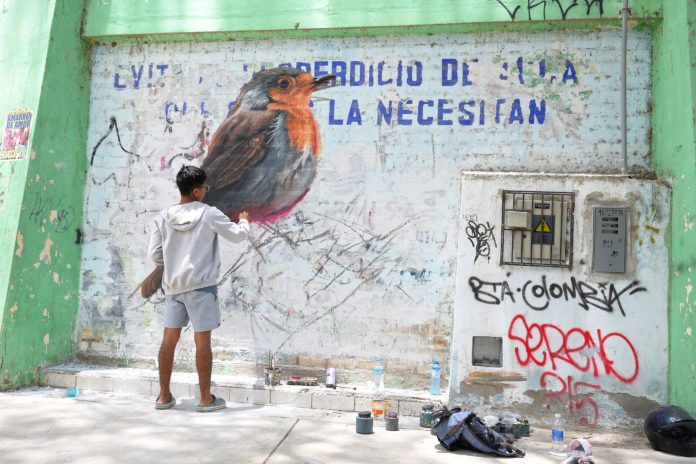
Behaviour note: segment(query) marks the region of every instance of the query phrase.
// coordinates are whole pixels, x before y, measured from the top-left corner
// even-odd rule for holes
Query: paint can
[[[280,368],[270,367],[265,367],[264,370],[264,383],[268,386],[272,386],[279,385],[281,377],[281,372]]]
[[[394,411],[387,411],[385,415],[385,426],[386,430],[391,431],[398,431],[398,414]]]
[[[432,427],[433,414],[434,404],[423,405],[420,414],[420,427],[428,428]]]
[[[356,419],[356,433],[361,434],[373,434],[373,419],[370,411],[360,411]]]
[[[521,437],[529,437],[530,435],[530,425],[528,420],[524,419],[519,425],[520,438]],[[517,431],[516,434],[517,436]]]

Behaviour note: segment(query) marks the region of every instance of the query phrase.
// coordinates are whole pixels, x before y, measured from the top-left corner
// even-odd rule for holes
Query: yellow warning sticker
[[[539,223],[534,231],[536,232],[545,233],[549,233],[553,232],[547,221],[546,218],[542,218],[542,219]]]

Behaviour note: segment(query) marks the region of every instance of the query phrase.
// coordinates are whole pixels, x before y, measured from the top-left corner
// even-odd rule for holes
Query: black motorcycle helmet
[[[651,445],[654,449],[685,457],[696,457],[696,419],[684,409],[678,406],[669,405],[657,408],[649,413],[646,417],[644,423],[644,430]]]

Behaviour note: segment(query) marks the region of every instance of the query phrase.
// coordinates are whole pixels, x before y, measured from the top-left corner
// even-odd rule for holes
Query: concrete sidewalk
[[[0,393],[0,463],[73,463],[77,464],[140,463],[329,463],[514,463],[548,464],[561,462],[561,458],[550,455],[549,430],[533,429],[532,437],[519,439],[518,446],[528,452],[524,459],[492,458],[468,452],[446,452],[427,429],[418,428],[418,418],[401,416],[399,432],[385,431],[383,422],[375,422],[375,433],[370,435],[355,434],[355,413],[274,405],[269,406],[229,403],[226,410],[205,414],[195,412],[196,399],[180,398],[176,408],[156,412],[153,397],[85,391],[76,398],[64,398],[64,389],[35,387],[14,392]],[[595,462],[613,464],[695,463],[693,459],[675,457],[650,450],[642,433],[620,434],[602,432],[588,437],[595,448]]]

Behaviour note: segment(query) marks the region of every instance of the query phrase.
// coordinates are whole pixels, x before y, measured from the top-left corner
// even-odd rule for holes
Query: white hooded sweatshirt
[[[195,201],[194,202],[173,206],[160,212],[155,219],[155,227],[152,232],[148,249],[148,254],[155,263],[164,265],[163,288],[166,295],[178,294],[210,286],[216,285],[219,277],[220,265],[218,235],[230,241],[237,243],[246,239],[249,229],[249,222],[243,219],[237,224],[233,222],[217,208]]]

